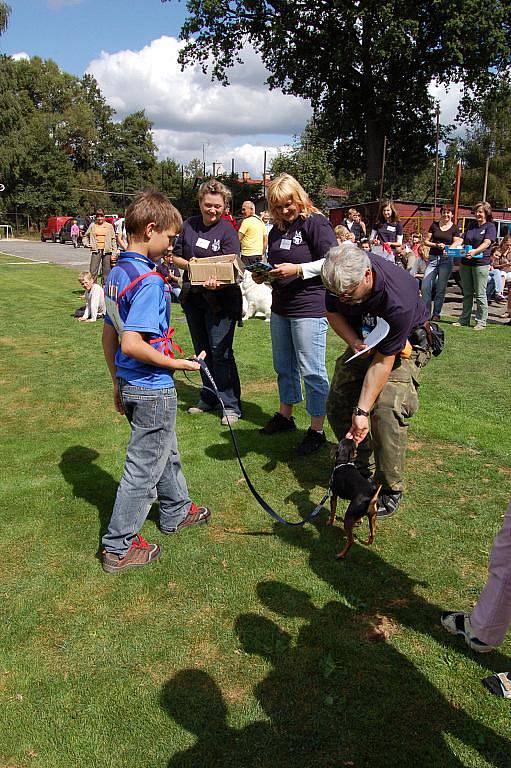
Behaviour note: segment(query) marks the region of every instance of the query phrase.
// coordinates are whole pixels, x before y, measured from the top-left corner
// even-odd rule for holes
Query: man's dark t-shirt
[[[330,248],[337,246],[335,234],[328,219],[320,213],[314,213],[305,219],[300,216],[283,231],[275,225],[269,233],[268,242],[268,261],[273,267],[285,263],[303,264],[318,260],[324,257]],[[297,317],[325,317],[325,290],[320,276],[308,279],[302,279],[298,277],[277,280],[273,283],[272,302],[272,311],[282,316]]]
[[[327,292],[326,297],[326,308],[328,312],[341,314],[362,338],[362,326],[374,325],[374,317],[381,317],[389,323],[390,329],[388,334],[376,348],[384,356],[398,355],[404,348],[412,330],[416,327],[425,323],[428,318],[428,311],[420,296],[418,282],[407,271],[375,254],[368,254],[373,271],[374,282],[372,292],[368,299],[359,304],[349,304],[341,302],[335,295]]]

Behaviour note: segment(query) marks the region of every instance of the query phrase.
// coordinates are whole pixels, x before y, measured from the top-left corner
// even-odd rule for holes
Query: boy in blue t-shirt
[[[172,245],[175,236],[183,226],[181,216],[165,196],[157,192],[144,192],[128,207],[125,222],[129,246],[110,273],[105,288],[106,313],[103,334],[103,349],[114,387],[114,403],[117,411],[127,416],[131,429],[124,470],[107,532],[103,538],[102,566],[109,573],[149,564],[160,555],[159,545],[148,543],[139,533],[153,502],[158,498],[160,506],[160,527],[163,533],[175,533],[188,526],[208,522],[211,514],[207,507],[199,507],[190,500],[186,482],[182,472],[175,431],[177,400],[172,374],[173,370],[200,370],[197,361],[173,358],[164,279],[155,271],[155,265]]]

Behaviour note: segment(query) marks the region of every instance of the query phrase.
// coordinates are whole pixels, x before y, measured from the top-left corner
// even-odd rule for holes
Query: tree
[[[142,110],[129,115],[120,122],[111,126],[111,137],[109,145],[105,149],[105,158],[104,176],[110,190],[121,192],[136,192],[153,185],[156,168],[156,153],[157,149],[151,133],[152,123],[145,117],[145,112]]]
[[[11,12],[10,6],[5,2],[0,2],[0,36],[4,33],[7,28]]]
[[[326,148],[325,144],[318,135],[314,124],[309,124],[291,150],[280,152],[272,162],[271,170],[273,174],[288,173],[295,177],[304,188],[315,205],[322,208],[326,197],[324,189],[326,185],[334,183],[330,161],[330,153]]]
[[[434,141],[432,100],[427,91],[432,79],[441,83],[462,82],[468,92],[484,92],[496,74],[509,67],[511,46],[511,0],[488,0],[482,14],[475,0],[402,0],[320,0],[314,3],[303,0],[187,0],[188,14],[180,35],[187,42],[180,54],[182,64],[199,63],[221,81],[227,83],[227,70],[239,60],[240,50],[249,39],[270,72],[269,85],[312,100],[317,125],[334,148],[337,166],[356,171],[364,170],[367,182],[374,184],[379,178],[384,137],[388,138],[388,160],[397,175],[404,168],[423,163]]]

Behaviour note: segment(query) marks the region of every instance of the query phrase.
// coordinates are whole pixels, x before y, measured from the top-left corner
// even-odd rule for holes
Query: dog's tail
[[[374,542],[377,520],[377,515],[378,497],[382,487],[380,484],[377,489],[368,506],[369,534],[369,536],[367,540],[363,542],[366,545],[370,545]]]

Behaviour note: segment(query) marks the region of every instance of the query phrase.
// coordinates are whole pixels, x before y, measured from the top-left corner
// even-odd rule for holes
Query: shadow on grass
[[[459,708],[458,702],[448,700],[399,648],[399,636],[409,628],[415,632],[413,649],[420,660],[432,647],[421,647],[421,634],[434,639],[438,645],[438,665],[445,663],[449,675],[457,672],[451,668],[453,655],[470,653],[458,640],[447,637],[439,625],[439,608],[415,594],[418,583],[368,549],[358,546],[348,562],[340,563],[332,559],[330,538],[327,528],[293,530],[278,526],[280,535],[290,545],[309,552],[312,570],[339,593],[340,599],[317,608],[308,593],[278,581],[260,582],[256,590],[264,610],[273,612],[277,621],[258,614],[242,614],[235,620],[235,630],[244,654],[261,657],[272,667],[267,676],[254,686],[253,693],[266,717],[237,730],[227,725],[228,711],[223,695],[215,681],[204,671],[189,669],[180,671],[163,688],[162,705],[175,721],[197,738],[194,746],[171,757],[167,767],[212,766],[253,768],[337,768],[343,766],[375,768],[396,768],[407,765],[455,768],[476,763],[462,751],[467,748],[478,753],[493,766],[505,768],[509,765],[510,742]],[[510,660],[495,652],[476,661],[492,671],[508,668]],[[302,625],[294,638],[279,625],[277,617],[299,619]],[[488,696],[481,686],[479,696]]]
[[[69,447],[63,453],[59,465],[62,474],[73,490],[73,495],[77,498],[81,498],[97,508],[100,526],[98,548],[101,544],[101,538],[107,529],[114,503],[118,484],[112,476],[99,467],[94,462],[100,455],[96,450],[78,445]]]
[[[194,405],[198,402],[201,388],[201,381],[198,373],[192,374],[193,378],[188,374],[191,380],[181,377],[175,379],[176,388],[179,400],[179,410],[186,411],[190,406]],[[242,396],[243,422],[254,423],[257,427],[261,427],[268,421],[270,414],[262,410],[260,406],[253,402],[244,400]],[[218,406],[218,413],[216,410],[214,415],[220,416],[220,406]],[[201,418],[201,416],[193,416],[193,418]]]

